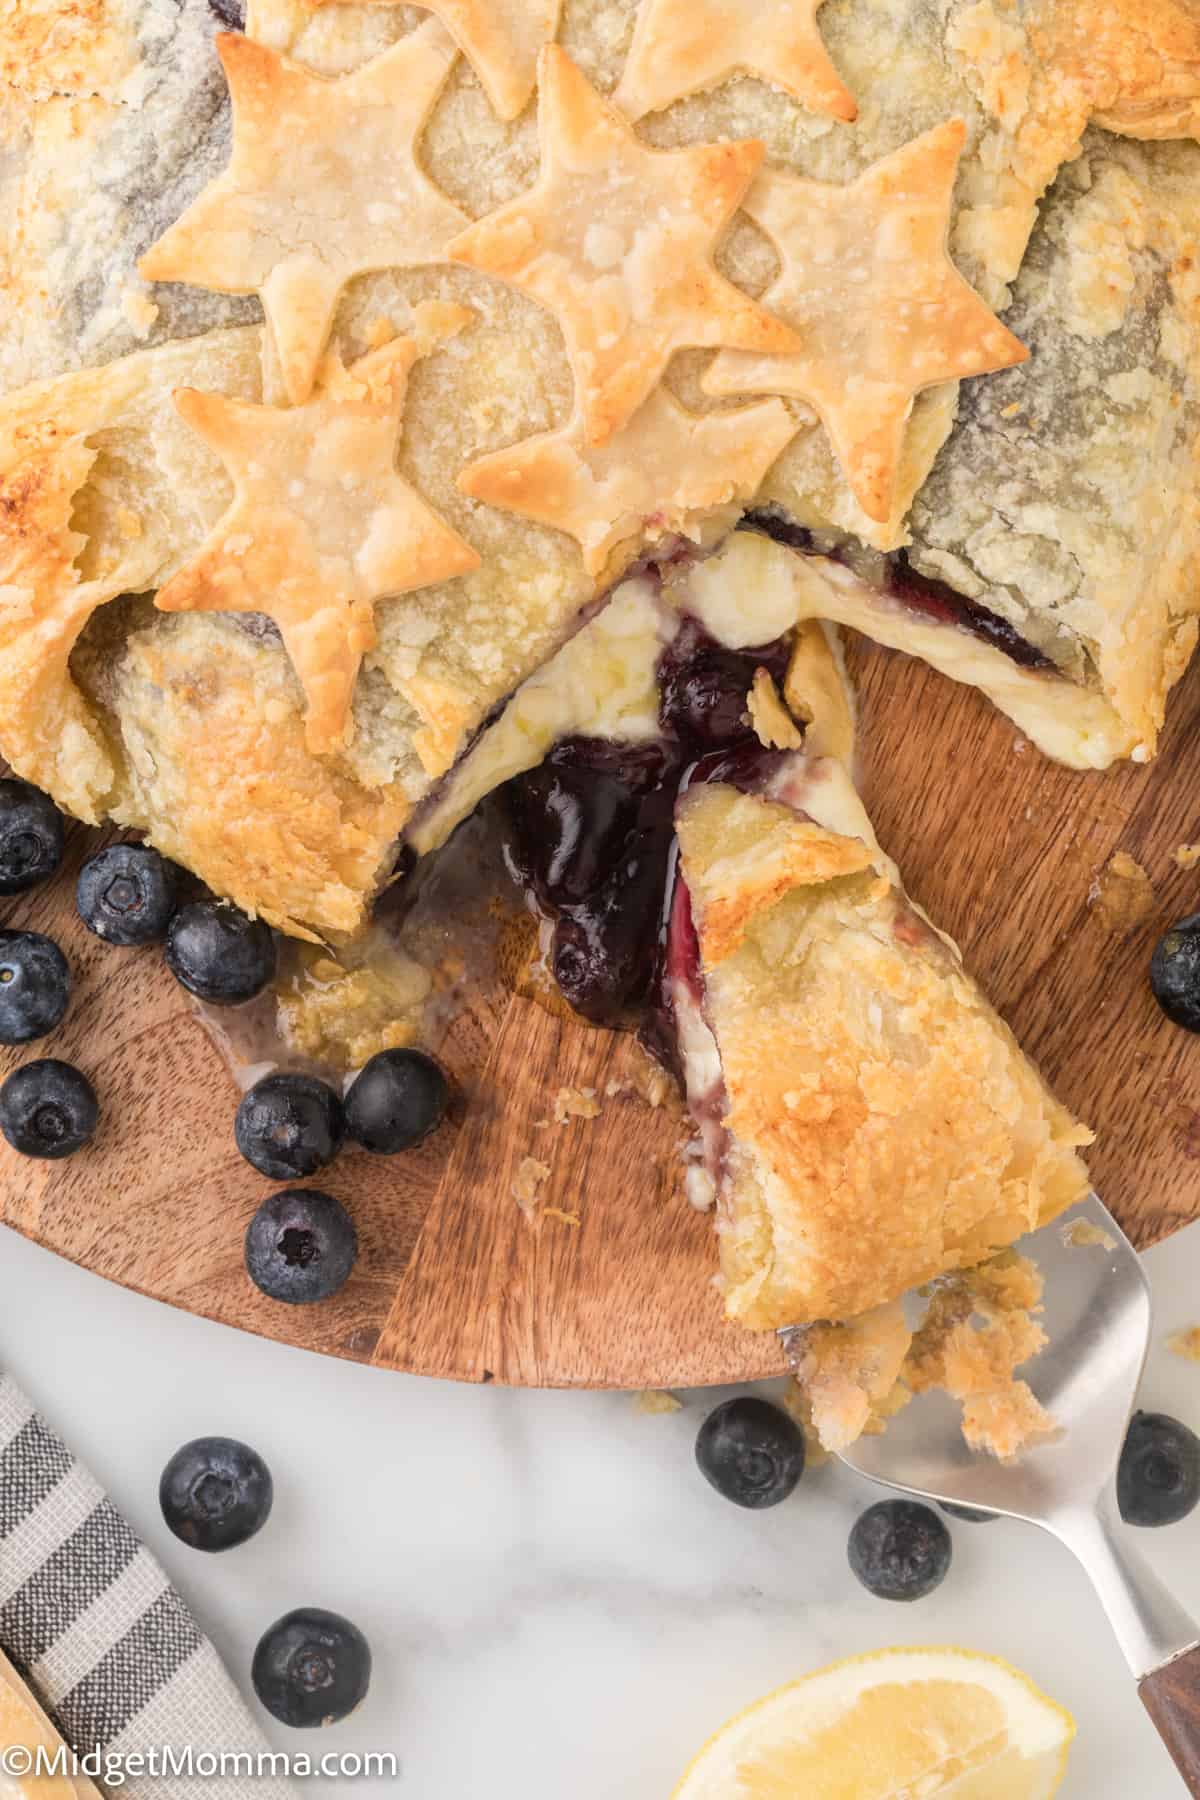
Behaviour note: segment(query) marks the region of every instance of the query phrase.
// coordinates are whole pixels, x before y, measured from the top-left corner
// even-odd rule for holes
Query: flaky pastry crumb
[[[1125,851],[1117,850],[1110,858],[1090,888],[1087,901],[1107,931],[1122,935],[1130,933],[1153,912],[1155,903],[1153,889],[1145,869]]]
[[[672,1414],[681,1410],[682,1402],[673,1394],[664,1390],[647,1389],[636,1392],[632,1395],[633,1409],[636,1413],[647,1416],[658,1416]]]

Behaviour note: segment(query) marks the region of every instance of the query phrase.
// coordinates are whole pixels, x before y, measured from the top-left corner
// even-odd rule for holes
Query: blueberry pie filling
[[[657,735],[633,741],[572,735],[559,739],[541,764],[507,782],[497,794],[510,870],[547,925],[547,961],[559,990],[574,1009],[597,1025],[634,1024],[652,1002],[656,984],[663,901],[674,833],[674,803],[687,770],[709,759],[741,755],[754,764],[764,755],[747,712],[747,698],[757,671],[764,667],[778,684],[785,678],[790,647],[785,639],[736,651],[722,646],[696,620],[685,616],[658,659],[655,675],[658,690]]]
[[[817,532],[796,523],[779,510],[766,508],[749,511],[742,522],[746,528],[756,530],[807,557],[826,559],[852,572],[883,601],[890,601],[936,623],[960,628],[1000,651],[1019,667],[1054,674],[1057,667],[1048,655],[1022,636],[1011,622],[955,590],[949,583],[918,571],[907,550],[876,552],[843,534]]]

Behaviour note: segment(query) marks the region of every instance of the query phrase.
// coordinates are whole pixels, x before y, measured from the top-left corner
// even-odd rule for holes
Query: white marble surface
[[[693,1436],[715,1394],[691,1394],[673,1417],[636,1416],[627,1396],[460,1389],[328,1361],[189,1318],[109,1286],[0,1230],[0,1358],[101,1480],[164,1562],[243,1684],[257,1634],[282,1612],[305,1602],[345,1611],[367,1632],[376,1654],[373,1690],[354,1718],[322,1735],[321,1748],[395,1750],[402,1766],[399,1783],[366,1780],[340,1791],[445,1800],[665,1800],[693,1750],[720,1721],[763,1692],[832,1658],[894,1643],[958,1643],[1013,1659],[1075,1713],[1081,1726],[1065,1791],[1068,1800],[1173,1800],[1184,1791],[1145,1719],[1094,1597],[1069,1557],[1038,1531],[1003,1522],[955,1528],[955,1565],[940,1591],[912,1608],[873,1600],[845,1568],[845,1538],[857,1510],[878,1493],[834,1468],[811,1473],[786,1505],[756,1516],[712,1494],[692,1465]],[[212,1431],[243,1437],[267,1456],[277,1481],[275,1513],[258,1540],[222,1557],[202,1557],[171,1538],[157,1511],[160,1466],[185,1438]],[[1142,1400],[1200,1424],[1200,1369],[1164,1352],[1165,1332],[1200,1319],[1200,1226],[1149,1256],[1157,1307],[1156,1342]],[[1200,1612],[1200,1510],[1185,1523],[1137,1538],[1186,1603]],[[281,1749],[309,1738],[266,1724]],[[330,1800],[336,1785],[314,1780],[304,1792]]]

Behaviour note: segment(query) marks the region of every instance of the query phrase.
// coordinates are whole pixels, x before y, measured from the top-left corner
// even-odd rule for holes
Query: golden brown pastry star
[[[288,397],[296,405],[308,396],[342,286],[357,274],[385,267],[411,267],[443,260],[446,244],[466,218],[426,176],[416,162],[416,143],[457,53],[444,27],[432,20],[360,68],[336,80],[325,79],[245,36],[223,33],[215,39],[232,99],[234,139],[230,163],[140,261],[139,272],[148,279],[182,281],[223,292],[259,293],[271,326]]]
[[[847,121],[857,118],[856,101],[837,74],[817,30],[816,15],[824,0],[764,0],[752,7],[743,0],[642,0],[629,56],[613,101],[633,120],[666,107],[679,98],[716,86],[733,76],[745,73],[784,90],[808,108]]]
[[[276,622],[307,699],[307,742],[314,752],[335,751],[349,740],[353,691],[363,656],[375,643],[373,602],[382,595],[397,595],[466,573],[479,565],[478,554],[449,528],[395,470],[395,450],[409,371],[421,352],[413,338],[398,338],[345,369],[334,356],[326,360],[323,383],[308,402],[292,409],[278,409],[181,388],[175,395],[182,416],[220,456],[235,481],[235,499],[197,554],[158,594],[157,605],[165,611],[224,611],[266,614]]]
[[[655,390],[627,425],[603,447],[589,446],[581,420],[478,459],[461,473],[457,486],[468,496],[562,530],[580,541],[589,574],[602,576],[615,549],[628,540],[677,531],[692,536],[704,513],[735,502],[746,504],[798,427],[781,400],[705,415],[691,414],[661,388]]]
[[[421,5],[441,20],[473,67],[493,108],[503,120],[512,120],[522,112],[535,88],[538,54],[542,46],[555,38],[562,0],[418,0]],[[321,6],[328,0],[308,0],[310,5]],[[399,0],[377,0],[377,4],[396,4]]]
[[[718,273],[711,260],[713,248],[763,159],[763,144],[749,139],[658,152],[639,142],[627,121],[599,95],[561,48],[551,44],[539,59],[540,178],[531,190],[466,229],[448,247],[451,258],[503,279],[550,309],[563,328],[587,436],[592,445],[603,444],[630,419],[660,379],[674,351],[687,346],[732,345],[744,350],[787,352],[802,347],[796,335]]]
[[[847,186],[832,186],[771,171],[758,178],[744,208],[774,241],[783,260],[782,272],[763,299],[798,329],[801,353],[784,357],[722,353],[707,372],[702,386],[711,394],[766,392],[803,398],[819,412],[852,491],[870,519],[889,519],[906,424],[915,394],[936,383],[997,370],[1025,360],[1028,353],[959,274],[946,249],[953,188],[966,125],[958,119],[936,127],[876,163]]]

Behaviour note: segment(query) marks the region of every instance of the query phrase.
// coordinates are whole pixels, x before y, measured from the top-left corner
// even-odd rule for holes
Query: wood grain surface
[[[1139,1685],[1140,1698],[1172,1757],[1189,1794],[1196,1800],[1200,1797],[1200,1648],[1195,1647],[1145,1677]]]
[[[31,1052],[76,1060],[95,1081],[104,1110],[98,1139],[74,1160],[57,1166],[19,1159],[0,1140],[0,1220],[99,1274],[185,1309],[318,1351],[441,1376],[532,1385],[670,1387],[756,1378],[784,1367],[775,1338],[727,1325],[713,1283],[712,1223],[682,1199],[676,1154],[683,1127],[677,1106],[652,1109],[628,1087],[609,1098],[604,1089],[631,1077],[637,1056],[630,1041],[558,1017],[498,984],[482,986],[439,1048],[460,1090],[452,1118],[435,1139],[400,1159],[346,1153],[321,1181],[352,1208],[362,1245],[358,1268],[338,1297],[313,1307],[288,1307],[259,1295],[242,1268],[243,1229],[270,1186],[239,1158],[231,1134],[237,1092],[211,1039],[153,951],[113,951],[88,936],[73,915],[74,874],[96,838],[74,831],[63,875],[46,890],[3,905],[2,920],[51,932],[75,968],[76,995],[64,1027]],[[1101,774],[1074,774],[1049,763],[980,697],[899,656],[856,642],[851,657],[863,702],[859,778],[882,841],[902,865],[911,894],[962,944],[968,963],[1063,1097],[1099,1134],[1090,1160],[1097,1187],[1137,1244],[1149,1245],[1200,1215],[1200,1041],[1164,1020],[1146,985],[1151,948],[1166,924],[1200,907],[1200,872],[1179,868],[1172,851],[1200,839],[1200,663],[1176,691],[1158,760]],[[1121,849],[1145,868],[1154,892],[1146,916],[1130,924],[1097,898],[1106,864]],[[550,1117],[558,1088],[595,1086],[604,1102],[600,1117],[555,1125]],[[579,1220],[526,1215],[512,1191],[526,1156],[548,1165],[538,1202]],[[0,1071],[24,1058],[4,1051]]]

